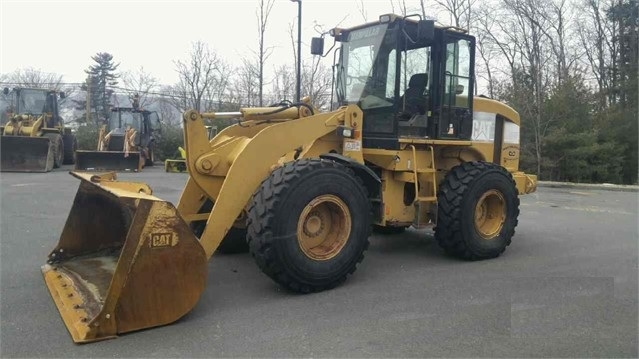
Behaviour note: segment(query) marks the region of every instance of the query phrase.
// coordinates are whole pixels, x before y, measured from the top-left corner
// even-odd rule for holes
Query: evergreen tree
[[[119,76],[116,72],[119,65],[113,62],[113,56],[108,53],[104,53],[100,52],[91,58],[97,63],[92,65],[85,71],[91,79],[90,83],[90,87],[87,91],[91,91],[91,108],[100,120],[108,119],[111,103],[111,96],[114,92],[107,87],[117,85]]]
[[[639,10],[639,3],[635,0],[620,0],[613,3],[608,12],[609,19],[615,23],[618,30],[617,36],[611,40],[617,43],[616,62],[612,64],[613,81],[615,85],[611,90],[616,102],[609,111],[611,112],[610,130],[613,137],[627,148],[621,155],[623,159],[623,169],[622,174],[624,183],[636,183],[638,175],[638,150],[638,129],[638,100],[639,96],[638,87],[638,76]]]

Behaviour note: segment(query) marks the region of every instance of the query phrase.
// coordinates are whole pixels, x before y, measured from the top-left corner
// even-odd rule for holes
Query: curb
[[[601,190],[623,192],[639,192],[639,186],[635,185],[628,185],[606,184],[599,184],[577,183],[561,182],[539,181],[537,185],[538,187],[559,188],[572,188],[588,190]]]

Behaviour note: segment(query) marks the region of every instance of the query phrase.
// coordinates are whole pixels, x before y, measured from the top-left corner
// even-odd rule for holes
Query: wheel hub
[[[502,193],[496,190],[489,190],[483,194],[477,202],[475,209],[474,223],[477,233],[482,237],[489,240],[498,236],[502,228],[506,218],[506,205],[504,197]]]
[[[350,212],[347,205],[338,197],[334,195],[321,195],[312,200],[302,211],[298,220],[297,235],[300,248],[305,255],[310,258],[316,260],[327,260],[332,258],[339,254],[348,240],[351,230],[352,222]]]
[[[324,229],[324,221],[320,214],[316,211],[311,213],[310,213],[306,220],[304,224],[304,232],[307,236],[312,238],[319,236]]]

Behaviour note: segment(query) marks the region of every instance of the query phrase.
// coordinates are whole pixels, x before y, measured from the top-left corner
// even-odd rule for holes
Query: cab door
[[[443,37],[441,73],[440,80],[441,87],[440,97],[441,101],[439,113],[440,117],[437,138],[470,139],[472,131],[472,126],[474,75],[474,55],[475,43],[474,38],[460,34],[452,34],[446,33]]]

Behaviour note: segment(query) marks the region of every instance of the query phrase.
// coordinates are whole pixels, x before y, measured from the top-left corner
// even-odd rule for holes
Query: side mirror
[[[9,88],[5,87],[3,90],[3,94],[6,95],[10,94],[9,93]]]
[[[311,47],[311,54],[314,55],[323,55],[324,51],[324,38],[319,37],[314,37],[312,38]]]
[[[61,99],[64,99],[66,96],[65,92],[60,92],[59,95]]]
[[[464,93],[465,87],[463,85],[459,85],[459,84],[455,86],[455,91],[456,95],[459,95]]]
[[[419,20],[417,26],[417,41],[430,41],[434,39],[434,20]]]

